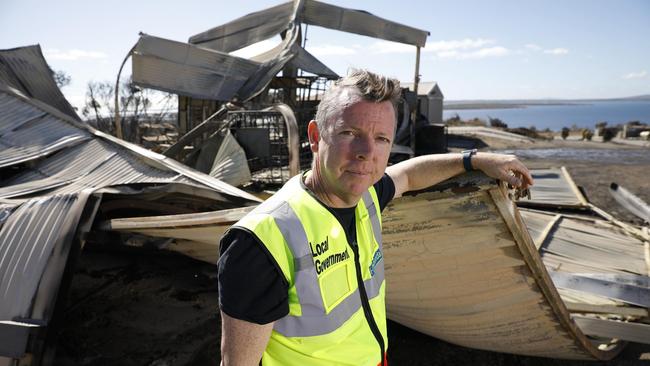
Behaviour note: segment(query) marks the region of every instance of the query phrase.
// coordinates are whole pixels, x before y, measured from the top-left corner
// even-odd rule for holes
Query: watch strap
[[[470,150],[466,150],[462,151],[463,163],[463,165],[465,169],[465,171],[469,172],[474,170],[471,163],[471,157],[477,153],[477,149],[472,149]]]

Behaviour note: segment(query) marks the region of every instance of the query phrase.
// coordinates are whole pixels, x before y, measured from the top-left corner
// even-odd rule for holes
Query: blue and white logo
[[[374,252],[373,258],[369,267],[369,270],[372,276],[376,275],[375,274],[375,270],[376,266],[383,257],[383,256],[380,250],[378,249]]]

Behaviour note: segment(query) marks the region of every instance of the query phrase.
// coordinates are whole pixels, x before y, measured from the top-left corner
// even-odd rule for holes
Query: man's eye
[[[385,137],[378,137],[377,139],[382,142],[389,143],[391,142],[390,139],[389,139]]]
[[[354,132],[350,130],[345,130],[340,133],[341,135],[352,136],[354,135]]]

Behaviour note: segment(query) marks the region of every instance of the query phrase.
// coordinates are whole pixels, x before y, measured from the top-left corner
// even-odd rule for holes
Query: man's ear
[[[313,153],[317,153],[318,151],[320,135],[319,131],[318,126],[315,120],[311,120],[308,125],[308,130],[307,130],[309,142],[311,150]]]

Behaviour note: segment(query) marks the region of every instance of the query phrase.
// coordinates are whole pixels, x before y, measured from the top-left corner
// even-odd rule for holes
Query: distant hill
[[[633,100],[646,101],[650,101],[650,94],[645,94],[647,95],[642,95],[629,97],[613,99],[614,100]]]
[[[524,99],[502,100],[448,100],[444,101],[444,108],[448,110],[473,109],[492,109],[515,108],[524,108],[528,106],[536,106],[545,105],[549,106],[564,105],[584,104],[596,102],[611,101],[650,101],[650,94],[637,96],[614,98],[588,99]]]

